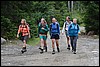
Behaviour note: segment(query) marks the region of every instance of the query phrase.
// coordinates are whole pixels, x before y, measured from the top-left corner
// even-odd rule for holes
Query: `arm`
[[[46,32],[50,29],[48,29],[48,25],[45,26],[47,27],[42,30],[45,30]]]
[[[78,34],[80,34],[80,29],[78,24]]]
[[[19,25],[18,34],[17,32],[17,37],[19,37],[19,33],[21,32],[20,26]]]

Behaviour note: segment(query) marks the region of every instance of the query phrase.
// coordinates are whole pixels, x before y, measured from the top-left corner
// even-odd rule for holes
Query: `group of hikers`
[[[59,44],[60,34],[60,25],[56,18],[52,18],[52,22],[49,27],[45,19],[43,18],[42,18],[38,25],[38,35],[40,39],[40,47],[39,45],[40,52],[41,54],[45,52],[43,51],[47,52],[47,46],[48,48],[47,43],[46,41],[48,36],[47,35],[49,31],[50,35],[50,38],[52,42],[52,54],[55,54],[55,44],[56,42],[56,47],[58,52],[60,52]],[[79,26],[77,23],[77,19],[75,17],[72,22],[71,20],[70,22],[70,18],[68,15],[66,18],[66,23],[65,21],[62,29],[62,36],[64,33],[65,32],[67,40],[67,47],[68,45],[67,49],[70,50],[70,47],[72,47],[72,51],[75,55],[76,53],[76,48],[78,36],[79,33],[80,35],[80,31]],[[21,25],[19,25],[18,34],[17,32],[17,37],[19,37],[20,32],[21,34],[21,40],[22,40],[24,44],[21,51],[23,53],[27,51],[26,48],[27,39],[30,38],[30,28],[28,24],[27,24],[25,19],[22,19],[21,21]]]

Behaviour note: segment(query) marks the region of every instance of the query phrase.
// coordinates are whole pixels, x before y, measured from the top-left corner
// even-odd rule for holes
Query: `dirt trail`
[[[48,43],[48,52],[46,52],[42,54],[38,53],[41,51],[38,49],[39,45],[33,46],[28,45],[27,48],[27,52],[26,52],[23,54],[20,52],[22,44],[21,46],[19,43],[19,42],[21,43],[20,41],[16,41],[15,43],[7,45],[1,45],[1,66],[99,66],[99,39],[88,38],[83,36],[79,36],[77,48],[77,54],[73,54],[71,50],[69,50],[71,51],[67,50],[66,41],[65,35],[60,35],[60,41],[59,39],[60,43],[59,41],[60,45],[60,52],[59,54],[56,49],[56,52],[53,56],[52,53],[52,49],[50,37],[48,34],[47,45]],[[13,45],[16,43],[18,45]]]

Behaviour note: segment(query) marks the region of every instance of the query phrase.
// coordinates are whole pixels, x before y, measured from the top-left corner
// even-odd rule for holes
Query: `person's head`
[[[42,24],[45,24],[46,22],[44,18],[42,18],[41,21]]]
[[[77,24],[75,23],[77,23],[77,19],[75,17],[73,20],[73,23]]]
[[[56,18],[52,18],[52,21],[53,23],[57,21]]]
[[[70,17],[68,15],[66,18],[67,21],[70,21]]]
[[[22,19],[21,22],[21,24],[26,24],[26,20],[24,19]]]

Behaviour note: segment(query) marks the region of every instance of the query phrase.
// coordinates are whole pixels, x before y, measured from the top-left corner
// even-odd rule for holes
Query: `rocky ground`
[[[47,40],[48,48],[48,52],[44,52],[43,54],[40,54],[39,45],[33,46],[27,45],[27,52],[26,52],[23,54],[20,52],[22,45],[21,46],[22,42],[18,40],[14,41],[1,45],[1,66],[99,66],[99,41],[98,37],[97,39],[95,39],[91,37],[83,36],[79,36],[77,44],[77,54],[73,54],[71,50],[67,50],[66,40],[65,35],[62,35],[61,33],[59,42],[60,44],[60,52],[59,54],[56,49],[56,52],[53,56],[52,51],[52,47],[50,37],[49,35]]]

